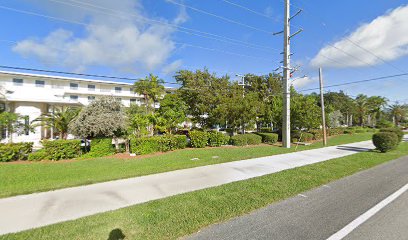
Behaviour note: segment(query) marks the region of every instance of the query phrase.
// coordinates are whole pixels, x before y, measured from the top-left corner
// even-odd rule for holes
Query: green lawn
[[[0,236],[1,239],[107,239],[111,231],[120,231],[129,239],[174,239],[191,234],[208,225],[227,220],[244,214],[272,203],[295,195],[360,171],[403,156],[408,155],[408,143],[402,143],[397,150],[384,154],[376,152],[366,152],[285,171],[260,177],[184,194],[133,206],[110,212],[95,215],[75,220],[48,226],[15,234]]]
[[[0,198],[23,194],[88,184],[112,180],[139,176],[181,169],[253,158],[286,153],[295,151],[295,148],[289,149],[274,146],[264,145],[259,146],[245,147],[231,147],[196,149],[186,149],[167,153],[141,159],[124,159],[101,158],[89,160],[77,160],[69,162],[46,162],[15,164],[0,164]],[[362,133],[364,134],[347,135],[337,136],[329,140],[330,145],[336,145],[367,140],[371,138],[372,133]],[[316,143],[310,146],[299,146],[297,151],[321,147],[322,143]],[[200,158],[196,161],[192,161],[191,158]],[[217,155],[219,158],[212,158]]]

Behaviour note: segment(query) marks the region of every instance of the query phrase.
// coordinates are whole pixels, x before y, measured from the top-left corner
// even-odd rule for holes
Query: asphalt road
[[[408,183],[408,156],[353,175],[289,199],[255,211],[247,215],[233,219],[224,223],[217,224],[204,229],[188,238],[189,239],[274,239],[326,239],[333,235],[404,186]],[[347,235],[344,239],[408,239],[408,193],[405,192]]]

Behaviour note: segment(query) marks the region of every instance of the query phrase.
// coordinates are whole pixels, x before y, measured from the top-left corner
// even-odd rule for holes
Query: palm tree
[[[408,111],[406,106],[402,105],[399,104],[399,103],[395,103],[397,104],[390,105],[389,110],[391,115],[393,119],[394,124],[397,126],[404,120],[407,116]]]
[[[375,120],[379,120],[383,111],[382,111],[387,104],[387,99],[384,97],[377,96],[373,96],[369,98],[368,97],[367,103],[369,110],[368,108],[368,112],[370,117],[370,120],[373,115],[375,118]],[[370,123],[368,124],[371,124],[371,120]]]
[[[134,83],[134,92],[144,96],[144,103],[146,107],[146,112],[149,112],[149,108],[150,110],[153,101],[153,108],[154,108],[160,97],[165,93],[165,89],[163,85],[164,81],[157,76],[150,74],[150,75]]]
[[[72,122],[78,114],[80,112],[80,108],[76,107],[58,107],[53,111],[49,113],[42,114],[41,116],[34,120],[32,121],[35,122],[40,122],[40,125],[49,128],[56,129],[58,134],[59,134],[60,139],[66,139],[68,135],[69,126],[70,122]]]
[[[366,95],[360,94],[355,99],[357,117],[358,117],[360,126],[363,126],[365,117],[366,117],[368,110],[368,106],[367,101],[368,103],[368,98]]]

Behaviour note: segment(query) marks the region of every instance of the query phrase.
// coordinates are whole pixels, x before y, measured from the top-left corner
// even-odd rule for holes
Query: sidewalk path
[[[225,163],[181,170],[127,179],[113,181],[77,187],[68,188],[52,191],[0,199],[0,235],[30,229],[64,221],[71,220],[90,215],[167,197],[174,195],[211,187],[273,173],[280,171],[350,155],[374,148],[370,140],[357,143],[328,147],[292,153],[246,160]]]

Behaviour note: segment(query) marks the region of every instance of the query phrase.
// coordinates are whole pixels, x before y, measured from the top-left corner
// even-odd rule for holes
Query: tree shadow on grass
[[[114,229],[110,232],[107,240],[121,240],[125,239],[126,236],[123,233],[121,229],[117,228],[115,229]]]

